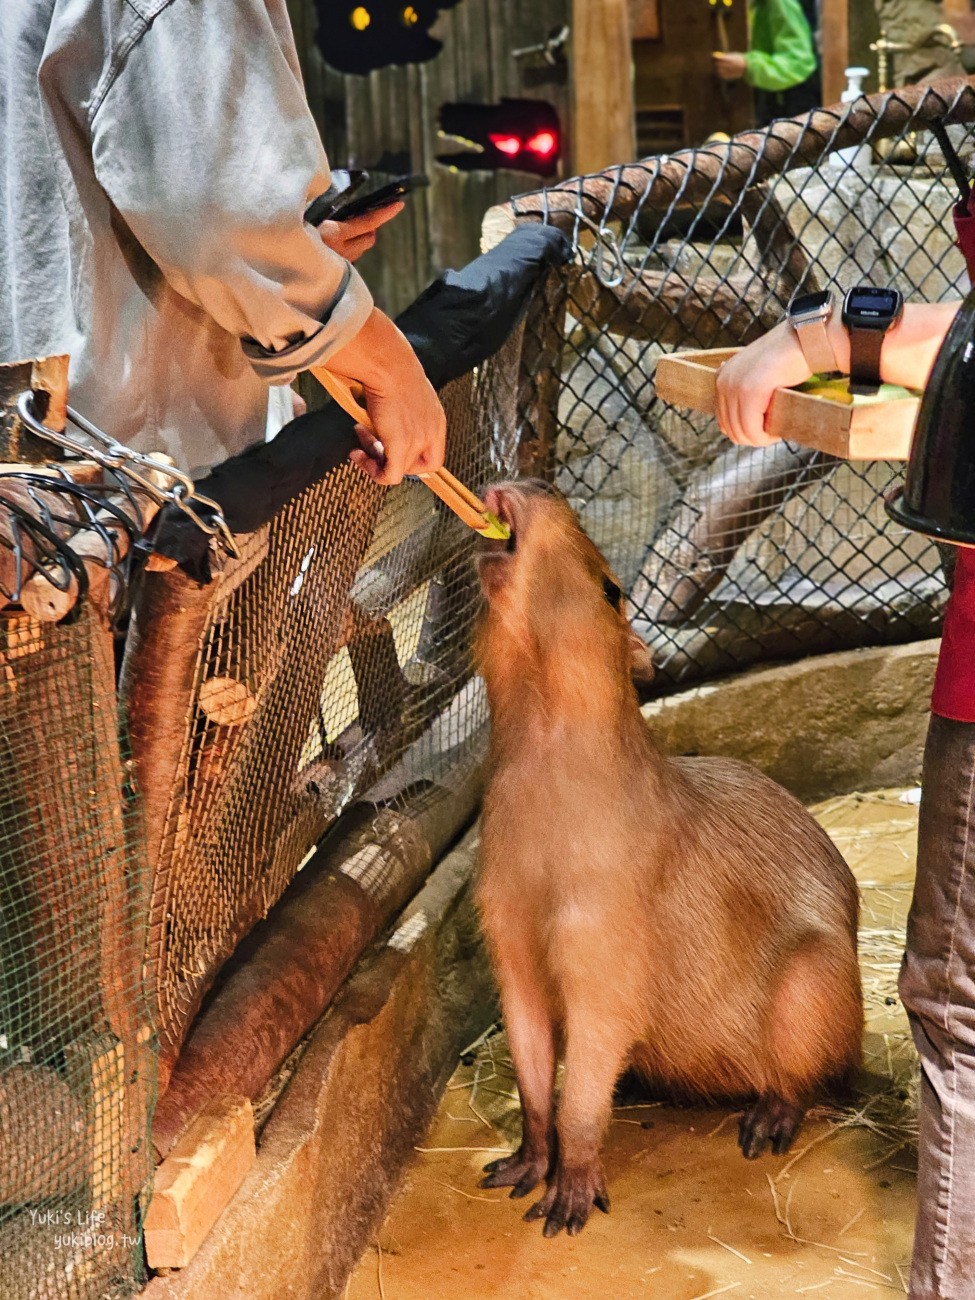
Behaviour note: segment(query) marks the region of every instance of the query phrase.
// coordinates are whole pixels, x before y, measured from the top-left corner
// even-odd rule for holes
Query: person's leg
[[[975,1297],[975,724],[955,722],[932,716],[925,750],[916,885],[908,923],[906,954],[900,982],[901,997],[910,1019],[921,1065],[918,1206],[910,1295],[917,1300],[963,1300]]]

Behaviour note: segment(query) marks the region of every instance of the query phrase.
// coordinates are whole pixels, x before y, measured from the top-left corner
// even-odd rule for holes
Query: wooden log
[[[766,130],[741,132],[730,141],[681,151],[640,164],[611,168],[597,175],[568,180],[490,210],[484,222],[484,240],[494,240],[521,220],[545,220],[570,232],[576,227],[579,207],[592,220],[630,221],[638,206],[647,213],[667,209],[679,194],[681,207],[697,207],[720,198],[735,202],[745,189],[792,169],[818,164],[827,154],[862,143],[868,132],[874,140],[896,136],[908,129],[921,130],[934,119],[944,118],[949,124],[975,122],[975,79],[960,77],[946,79],[933,86],[913,86],[861,98],[851,106],[837,105],[791,119],[779,120]]]
[[[573,0],[571,21],[572,103],[572,167],[577,174],[592,172],[632,158],[635,151],[635,116],[629,0]]]
[[[85,1037],[68,1044],[65,1049],[65,1067],[78,1095],[84,1100],[88,1121],[86,1175],[90,1184],[90,1202],[92,1210],[103,1211],[122,1200],[131,1145],[127,1143],[125,1057],[125,1045],[109,1033]]]
[[[229,792],[194,803],[192,833],[187,853],[177,859],[169,839],[160,868],[169,875],[169,890],[181,890],[198,877],[214,878],[214,856],[227,852],[223,845],[243,844],[266,853],[264,874],[227,904],[204,939],[191,938],[164,913],[168,891],[160,884],[152,914],[150,944],[159,943],[159,975],[164,984],[160,1009],[160,1074],[165,1078],[203,996],[223,962],[285,888],[306,851],[327,829],[319,802],[311,799],[294,803],[281,802],[292,786],[313,721],[321,709],[321,684],[342,628],[346,597],[361,566],[383,498],[383,490],[349,464],[341,466],[322,487],[327,513],[314,515],[316,529],[343,528],[346,545],[321,549],[320,530],[307,539],[315,558],[300,574],[301,586],[270,584],[262,600],[280,620],[279,633],[252,640],[250,662],[219,666],[219,670],[243,682],[261,704],[252,721],[261,739],[242,738],[235,748],[235,790],[273,789],[283,792],[281,799],[252,799],[246,808]],[[296,530],[306,529],[314,498],[310,494],[274,519],[270,536],[272,561],[295,543]],[[166,945],[194,944],[200,960],[175,974],[164,957]],[[175,755],[176,800],[185,798],[187,775],[180,755]],[[210,594],[213,620],[225,613],[219,584]],[[197,667],[199,640],[187,648],[190,669]],[[293,658],[295,645],[302,646],[300,671]],[[200,630],[211,646],[217,629]],[[175,800],[169,814],[174,828],[178,817]],[[154,648],[158,648],[159,624],[154,620]],[[171,581],[181,575],[149,575]],[[417,484],[416,492],[429,499],[426,489]],[[203,853],[199,845],[222,846]],[[167,699],[152,707],[172,707]],[[159,737],[146,738],[156,749]],[[263,725],[261,719],[275,720],[276,725]],[[160,672],[158,660],[148,671]]]
[[[48,1067],[29,1064],[14,1064],[0,1071],[0,1206],[68,1197],[84,1183],[89,1170],[90,1149],[83,1107],[60,1073]]]
[[[660,6],[660,0],[629,0],[630,37],[633,41],[642,40],[659,40],[661,35]]]
[[[200,707],[211,722],[220,727],[238,727],[250,719],[257,705],[257,699],[244,683],[227,676],[217,676],[204,681],[199,688],[198,699]]]
[[[16,407],[17,398],[28,389],[33,392],[39,417],[56,433],[65,429],[68,388],[68,355],[57,355],[37,359],[0,365],[0,458],[13,462],[39,463],[64,460],[65,452],[55,444],[39,437],[24,427]]]
[[[195,697],[198,648],[204,631],[212,594],[178,569],[171,572],[146,574],[136,600],[123,663],[120,693],[127,718],[145,835],[152,894],[149,924],[149,982],[161,985],[165,980],[167,872],[176,841],[179,818],[188,776],[183,769],[184,745],[196,714]],[[160,1086],[165,1088],[166,1070],[161,1069]]]
[[[815,393],[785,388],[775,389],[766,418],[766,429],[770,434],[830,455],[852,460],[907,460],[921,396],[903,389],[883,386],[876,397],[850,396],[846,380],[824,382]],[[658,396],[674,405],[686,407],[704,414],[715,415],[717,400],[717,373],[722,363],[735,353],[735,349],[715,349],[673,354],[659,358],[654,381]]]
[[[666,346],[694,341],[703,349],[747,343],[767,332],[782,319],[783,308],[754,277],[731,277],[722,281],[711,275],[697,275],[689,282],[676,273],[647,270],[638,274],[626,269],[621,285],[611,287],[602,283],[590,269],[575,265],[568,268],[565,278],[569,288],[568,311],[589,326],[595,326],[614,335],[654,342]]]
[[[838,101],[846,85],[845,69],[850,64],[849,37],[850,14],[849,0],[822,0],[820,15],[820,27],[822,74],[822,91],[825,103],[833,103]]]
[[[650,626],[685,624],[724,577],[739,547],[785,500],[789,492],[830,472],[836,461],[808,449],[777,442],[761,448],[728,444],[711,465],[693,477],[676,509],[645,559],[631,591],[631,602]]]
[[[253,1111],[249,1099],[238,1096],[224,1096],[211,1100],[194,1119],[174,1149],[158,1167],[145,1220],[144,1236],[148,1265],[154,1269],[184,1268],[191,1262],[206,1237],[235,1194],[256,1159]]]
[[[822,286],[818,274],[805,251],[790,229],[781,203],[768,186],[748,188],[742,195],[741,210],[761,254],[763,270],[771,276],[772,289],[782,306],[786,307],[798,289],[807,294],[819,292]]]
[[[194,1115],[213,1096],[235,1093],[255,1098],[309,1027],[318,1019],[369,940],[400,911],[427,874],[430,865],[470,817],[481,790],[480,772],[470,771],[457,789],[443,790],[436,799],[427,791],[417,817],[364,804],[346,814],[336,831],[327,838],[262,925],[239,949],[220,987],[192,1029],[157,1107],[153,1125],[153,1143],[159,1157],[169,1154]]]
[[[565,325],[569,288],[564,273],[553,268],[533,291],[523,327],[520,361],[517,368],[518,384],[516,415],[518,434],[518,466],[520,474],[552,481],[555,473],[555,448],[558,435],[558,409],[562,380],[562,360],[565,341]]]

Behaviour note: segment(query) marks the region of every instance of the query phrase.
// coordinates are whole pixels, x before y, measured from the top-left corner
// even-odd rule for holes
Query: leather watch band
[[[851,326],[849,330],[851,349],[850,376],[850,392],[861,394],[871,394],[876,392],[881,382],[880,372],[881,354],[885,333],[884,329],[864,329]]]

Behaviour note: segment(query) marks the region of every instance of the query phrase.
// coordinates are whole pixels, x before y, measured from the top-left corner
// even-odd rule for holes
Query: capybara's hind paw
[[[564,1228],[570,1236],[577,1235],[586,1224],[593,1205],[605,1213],[609,1213],[610,1205],[601,1166],[597,1160],[592,1165],[578,1169],[558,1168],[543,1198],[528,1210],[524,1217],[529,1222],[545,1218],[543,1234],[546,1238],[554,1237]]]
[[[776,1155],[784,1154],[791,1146],[800,1127],[804,1114],[803,1108],[788,1102],[775,1094],[766,1094],[758,1099],[742,1116],[739,1125],[739,1145],[746,1159],[755,1159],[762,1155],[769,1144]]]
[[[480,1188],[493,1188],[512,1187],[511,1198],[519,1198],[527,1195],[546,1177],[549,1161],[547,1153],[533,1154],[520,1149],[506,1157],[488,1163],[484,1168],[485,1177],[481,1179]]]

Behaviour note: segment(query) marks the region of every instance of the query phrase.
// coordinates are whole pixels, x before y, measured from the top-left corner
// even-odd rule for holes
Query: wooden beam
[[[201,1244],[242,1183],[256,1157],[252,1105],[247,1098],[230,1096],[215,1099],[203,1109],[167,1158],[158,1166],[145,1222],[145,1246],[149,1266],[154,1269],[183,1268],[191,1262]]]
[[[634,161],[636,152],[632,49],[628,0],[572,0],[571,44],[573,172],[579,175]]]
[[[849,0],[822,0],[820,21],[823,99],[824,106],[838,103],[846,84],[845,70],[849,63]]]

